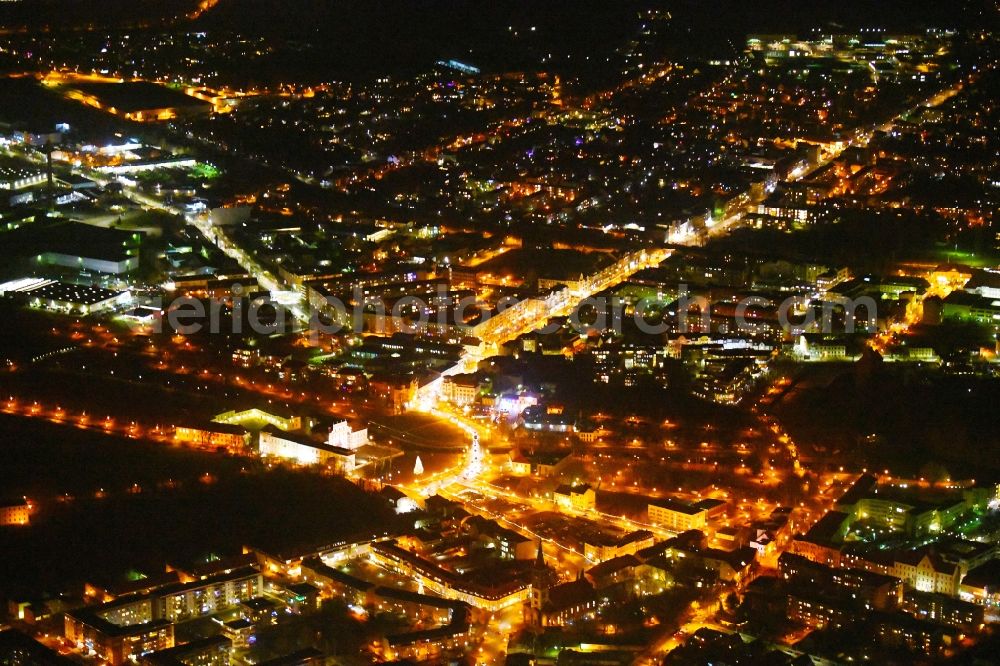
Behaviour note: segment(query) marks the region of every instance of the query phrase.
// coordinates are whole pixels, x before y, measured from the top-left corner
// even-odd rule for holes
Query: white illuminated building
[[[331,446],[352,450],[353,451],[368,443],[368,432],[366,428],[361,429],[356,431],[352,429],[346,420],[334,424],[331,426],[327,440],[327,444]]]
[[[356,465],[355,450],[334,444],[320,443],[304,436],[287,433],[268,425],[259,434],[259,452],[262,458],[273,458],[301,465],[326,465],[343,472],[351,472]]]

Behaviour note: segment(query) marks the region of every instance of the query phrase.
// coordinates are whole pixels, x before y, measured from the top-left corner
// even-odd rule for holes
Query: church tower
[[[528,605],[525,609],[525,621],[529,626],[542,627],[542,611],[548,600],[548,591],[556,582],[555,573],[546,565],[542,541],[540,540],[537,546],[536,558],[531,571],[531,592]]]

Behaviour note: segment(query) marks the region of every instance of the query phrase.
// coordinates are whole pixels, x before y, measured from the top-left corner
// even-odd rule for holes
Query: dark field
[[[110,83],[92,83],[76,84],[71,87],[98,98],[106,106],[114,107],[124,112],[177,106],[182,107],[200,106],[209,107],[208,103],[193,98],[179,91],[148,82],[127,82],[122,84]]]
[[[930,467],[946,470],[952,478],[974,478],[983,483],[1000,477],[1000,465],[996,453],[1000,444],[1000,417],[996,408],[1000,397],[996,382],[987,379],[922,372],[901,366],[868,366],[857,363],[816,382],[802,380],[802,387],[792,391],[772,411],[809,455],[821,464],[824,457],[833,460],[849,459],[861,466],[877,469],[889,468],[902,475],[924,475]]]
[[[6,78],[0,77],[0,120],[19,128],[37,130],[53,131],[57,123],[68,123],[71,128],[85,126],[103,134],[110,140],[114,133],[129,125],[105,113],[66,98],[59,93],[40,84],[34,77]]]
[[[116,438],[55,425],[3,416],[1,420],[4,476],[0,484],[0,497],[27,495],[41,506],[29,528],[0,528],[0,596],[40,590],[77,592],[83,581],[136,569],[150,573],[162,571],[165,562],[189,562],[211,553],[223,555],[238,553],[243,545],[251,544],[280,551],[299,545],[324,543],[362,531],[380,531],[390,526],[394,516],[377,499],[344,480],[307,472],[281,469],[268,470],[251,461]]]

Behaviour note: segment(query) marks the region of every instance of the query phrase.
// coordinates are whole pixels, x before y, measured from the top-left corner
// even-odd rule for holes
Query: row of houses
[[[550,586],[538,579],[534,580],[529,615],[533,621],[541,626],[563,626],[584,618],[594,617],[602,606],[616,598],[657,594],[670,587],[678,579],[698,585],[711,584],[718,581],[737,582],[750,578],[757,551],[747,546],[726,551],[708,547],[706,535],[698,530],[690,530],[670,539],[600,563],[584,572],[577,580]]]
[[[822,565],[863,570],[898,578],[908,590],[962,599],[989,607],[1000,607],[1000,565],[996,558],[1000,551],[996,543],[973,541],[942,535],[962,515],[975,508],[984,506],[996,493],[986,488],[968,488],[935,501],[920,500],[886,491],[878,492],[877,481],[870,475],[864,475],[837,501],[836,508],[826,514],[804,534],[796,535],[790,551]],[[922,540],[919,547],[886,551],[849,543],[844,539],[857,521],[866,521],[904,535]]]
[[[64,636],[85,654],[95,656],[115,666],[131,661],[135,662],[143,655],[174,647],[174,626],[176,622],[202,617],[237,606],[240,602],[261,596],[263,589],[263,577],[258,567],[248,566],[228,571],[224,571],[196,580],[171,584],[150,591],[122,597],[102,604],[87,606],[67,612],[64,617]]]
[[[460,649],[467,645],[472,609],[466,602],[378,585],[326,564],[319,556],[305,559],[301,566],[302,577],[322,590],[324,595],[341,599],[352,606],[384,612],[396,612],[424,628],[390,634],[384,638],[380,647],[384,657],[395,659],[432,659],[445,651]]]

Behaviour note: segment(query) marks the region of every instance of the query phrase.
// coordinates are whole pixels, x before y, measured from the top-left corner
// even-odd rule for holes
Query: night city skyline
[[[420,664],[515,665],[997,664],[1000,653],[1000,2],[607,0],[8,0],[0,3],[0,602],[0,665],[186,666]]]

